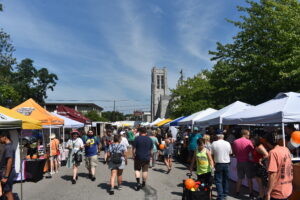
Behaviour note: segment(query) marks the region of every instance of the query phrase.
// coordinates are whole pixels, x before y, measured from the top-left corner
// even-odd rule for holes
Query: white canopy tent
[[[64,124],[63,127],[66,128],[80,128],[84,127],[84,123],[79,122],[66,117],[53,112],[50,114],[52,114],[64,120]]]
[[[22,121],[8,116],[1,113],[0,114],[0,129],[12,129],[21,128],[22,126]]]
[[[247,112],[240,112],[230,116],[223,118],[223,124],[260,124],[281,123],[282,127],[283,134],[283,138],[285,138],[284,127],[284,123],[300,122],[300,93],[289,92],[287,93],[280,93],[274,98],[268,101],[253,107],[247,110]],[[285,146],[285,139],[284,144]]]
[[[244,111],[252,107],[252,105],[239,101],[237,101],[205,117],[195,121],[195,125],[205,126],[218,125],[221,127],[223,123],[223,119],[224,117],[232,115],[239,112]]]
[[[149,126],[153,126],[158,123],[166,119],[162,118],[164,119],[158,118],[157,119],[152,122],[151,122]]]
[[[213,113],[217,111],[217,110],[211,108],[207,108],[207,109],[197,112],[179,121],[178,123],[180,126],[185,125],[194,125],[194,122]]]

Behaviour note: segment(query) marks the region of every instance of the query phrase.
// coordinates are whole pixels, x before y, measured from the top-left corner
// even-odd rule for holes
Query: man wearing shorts
[[[238,139],[233,142],[233,151],[236,157],[237,161],[237,172],[238,180],[236,186],[236,196],[239,196],[239,193],[242,181],[245,177],[246,174],[248,181],[250,198],[254,197],[253,196],[253,184],[252,179],[254,178],[255,174],[253,168],[253,164],[250,162],[249,157],[249,152],[253,152],[254,146],[250,139],[249,141],[250,135],[250,131],[244,129],[241,131],[242,137]]]
[[[15,169],[15,150],[12,143],[10,139],[9,133],[7,131],[4,131],[0,132],[0,143],[5,145],[1,160],[0,167],[0,176],[3,194],[6,196],[7,200],[12,200],[14,199],[13,194],[12,192],[14,179],[16,174]]]
[[[146,128],[143,127],[138,129],[138,131],[140,135],[136,137],[133,143],[133,149],[134,167],[137,184],[136,188],[137,192],[140,188],[145,186],[147,177],[148,175],[148,169],[152,152],[153,144],[152,140],[147,136],[147,132]],[[143,177],[142,186],[140,183],[140,170],[142,170],[142,179]]]
[[[99,139],[95,136],[94,135],[92,130],[89,130],[87,134],[87,137],[83,138],[83,140],[85,148],[85,154],[86,168],[88,169],[89,173],[89,178],[93,181],[95,181],[95,171],[97,164],[97,159],[98,151],[100,154],[100,144]]]

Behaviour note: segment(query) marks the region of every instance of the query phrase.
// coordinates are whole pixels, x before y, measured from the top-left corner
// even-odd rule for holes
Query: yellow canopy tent
[[[13,118],[17,119],[22,120],[22,129],[42,129],[42,123],[40,121],[36,120],[31,117],[25,116],[17,112],[7,108],[0,106],[0,113],[2,113]]]
[[[26,101],[12,109],[13,110],[18,112],[26,116],[29,116],[39,121],[41,121],[42,125],[46,125],[44,126],[51,125],[62,125],[64,124],[64,120],[57,117],[53,115],[49,112],[43,108],[32,99],[31,98]]]
[[[159,126],[157,127],[162,126],[167,123],[172,121],[172,119],[168,119],[170,118],[166,119],[154,125],[157,126]]]

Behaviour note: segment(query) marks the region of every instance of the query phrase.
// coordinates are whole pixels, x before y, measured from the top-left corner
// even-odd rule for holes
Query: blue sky
[[[13,44],[16,49],[14,55],[19,61],[25,58],[32,58],[37,68],[46,67],[53,73],[58,74],[59,80],[54,92],[48,92],[48,100],[126,100],[116,103],[117,110],[128,113],[135,109],[150,110],[150,84],[151,67],[168,67],[168,80],[169,88],[174,88],[179,77],[179,71],[183,69],[185,77],[193,76],[203,69],[209,69],[213,66],[208,51],[215,49],[217,40],[223,43],[230,42],[238,30],[231,24],[225,21],[225,18],[236,19],[242,14],[236,10],[236,5],[245,5],[244,1],[232,0],[128,0],[53,0],[49,1],[33,0],[28,1],[20,0],[0,0],[4,5],[4,12],[0,13],[0,27],[11,36]],[[106,110],[112,110],[112,102],[94,101]]]

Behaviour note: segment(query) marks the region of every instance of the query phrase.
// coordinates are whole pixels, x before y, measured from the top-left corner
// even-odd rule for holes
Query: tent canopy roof
[[[163,120],[155,124],[155,126],[159,126],[158,127],[163,125],[167,123],[172,121],[172,119],[168,119],[170,118]]]
[[[237,113],[243,111],[252,107],[251,105],[240,101],[237,101],[207,116],[196,121],[195,122],[196,125],[200,125],[205,126],[215,125],[222,124],[223,120],[224,117]]]
[[[194,121],[198,120],[204,117],[217,111],[217,110],[211,108],[207,108],[207,109],[197,112],[183,119],[178,122],[179,125],[193,125]]]
[[[289,92],[287,93],[279,93],[275,98],[253,107],[249,109],[224,118],[223,120],[223,124],[254,124],[277,123],[285,123],[300,122],[300,93]]]
[[[57,114],[64,116],[76,121],[86,124],[90,124],[91,122],[91,120],[86,117],[81,113],[69,107],[62,105],[58,105],[57,110]]]
[[[21,104],[13,108],[12,110],[16,111],[26,116],[29,116],[33,118],[42,122],[42,125],[63,125],[64,123],[65,122],[61,119],[55,116],[54,116],[49,112],[43,108],[38,104],[31,98]]]
[[[64,120],[64,127],[67,128],[79,128],[84,127],[84,123],[79,122],[66,117],[53,112],[50,114],[52,114]]]
[[[17,119],[22,120],[22,129],[42,129],[42,123],[39,121],[34,119],[34,118],[27,116],[25,116],[13,110],[0,106],[0,113],[2,113],[10,117]]]
[[[10,129],[11,128],[21,128],[22,126],[22,121],[17,119],[15,119],[4,114],[0,113],[0,128],[6,128]]]

